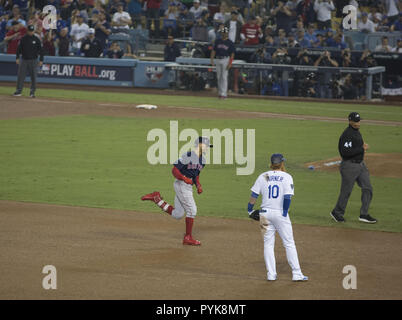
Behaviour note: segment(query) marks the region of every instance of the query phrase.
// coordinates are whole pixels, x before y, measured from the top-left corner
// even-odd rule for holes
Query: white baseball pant
[[[287,260],[292,270],[293,279],[303,277],[299,263],[298,256],[293,236],[293,228],[288,214],[285,218],[282,214],[284,212],[280,210],[265,209],[261,209],[267,212],[260,212],[260,225],[264,243],[264,258],[267,270],[267,274],[268,280],[275,280],[277,276],[274,250],[275,242],[275,233],[278,231],[286,251]]]
[[[216,59],[216,64],[215,62],[216,68],[218,91],[219,96],[227,97],[228,83],[228,72],[227,67],[229,63],[229,57],[225,57],[227,58],[220,59]]]
[[[175,209],[172,212],[172,217],[177,219],[181,219],[186,212],[186,217],[193,218],[195,217],[197,212],[197,207],[193,195],[193,186],[188,184],[181,180],[176,179],[174,183],[174,189],[176,193],[175,198],[174,205]]]

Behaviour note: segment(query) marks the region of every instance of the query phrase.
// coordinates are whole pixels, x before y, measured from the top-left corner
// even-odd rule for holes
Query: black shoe
[[[334,213],[335,212],[330,212],[331,217],[337,222],[345,222],[345,220],[342,215]]]
[[[32,92],[31,91],[30,96],[31,98],[35,98],[35,94]]]
[[[12,95],[15,96],[21,96],[22,95],[21,92],[17,91]]]
[[[377,222],[377,220],[369,215],[360,215],[359,220],[359,221],[367,223],[371,223],[372,224]]]

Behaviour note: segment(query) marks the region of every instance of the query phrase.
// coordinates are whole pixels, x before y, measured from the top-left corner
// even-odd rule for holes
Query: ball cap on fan
[[[361,120],[360,114],[356,112],[351,112],[348,117],[348,119],[349,121],[358,122]]]
[[[214,145],[210,144],[210,142],[209,138],[200,136],[195,142],[195,146],[197,146],[201,143],[206,145],[211,148],[214,147],[212,146]]]
[[[271,159],[271,164],[280,164],[280,163],[285,161],[286,160],[283,155],[279,153],[274,153],[276,154],[272,154]]]

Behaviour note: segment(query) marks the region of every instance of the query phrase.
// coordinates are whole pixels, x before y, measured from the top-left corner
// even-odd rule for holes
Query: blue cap
[[[201,137],[201,135],[195,142],[195,146],[197,146],[201,143],[206,145],[210,147],[211,149],[213,146],[214,145],[210,144],[210,142],[209,138],[205,137]]]
[[[280,164],[280,163],[285,161],[286,160],[283,156],[282,154],[278,153],[274,154],[272,154],[271,159],[271,164]]]

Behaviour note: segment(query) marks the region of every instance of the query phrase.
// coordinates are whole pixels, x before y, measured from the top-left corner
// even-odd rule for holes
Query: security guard
[[[378,221],[368,214],[369,207],[373,193],[373,189],[370,181],[369,172],[364,160],[364,155],[370,146],[365,143],[359,130],[361,117],[358,112],[353,112],[348,115],[349,125],[342,134],[339,140],[338,149],[342,159],[340,170],[342,180],[340,193],[337,204],[330,214],[333,219],[337,222],[345,222],[344,215],[347,203],[353,188],[355,181],[362,190],[362,194],[361,198],[362,204],[360,211],[359,221],[367,223],[375,223]]]
[[[38,56],[40,56],[39,66],[42,66],[43,62],[43,50],[42,45],[40,40],[34,33],[35,29],[33,25],[29,25],[27,29],[27,33],[21,40],[18,46],[16,56],[16,62],[19,66],[18,70],[17,87],[16,91],[13,96],[21,96],[23,86],[27,72],[28,72],[31,78],[31,84],[30,97],[35,98],[36,83],[37,73],[38,60]],[[22,59],[20,62],[20,57],[22,54]]]

